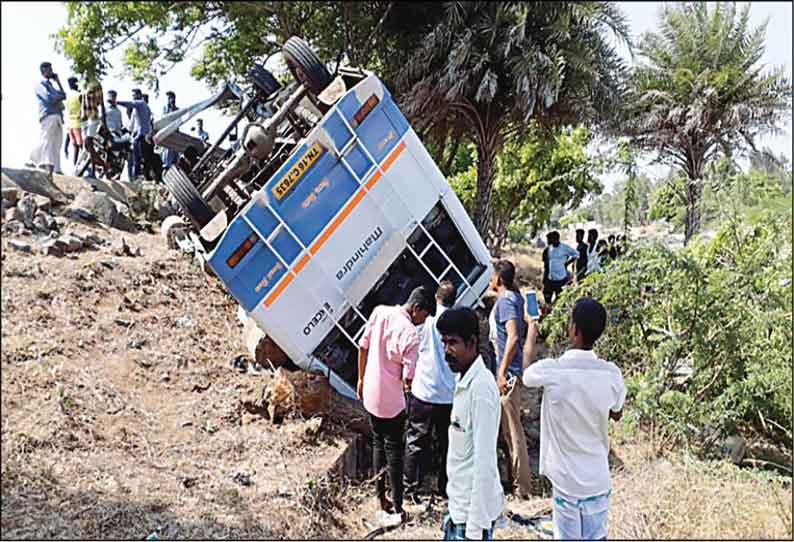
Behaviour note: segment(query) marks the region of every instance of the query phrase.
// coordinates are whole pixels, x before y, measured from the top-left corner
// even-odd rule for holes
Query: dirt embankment
[[[101,240],[59,257],[16,249],[11,243],[35,245],[42,241],[17,229],[2,234],[2,405],[2,496],[0,524],[4,538],[82,538],[141,539],[156,531],[161,538],[362,538],[374,528],[375,499],[372,481],[353,483],[342,479],[340,471],[367,471],[366,447],[358,436],[367,429],[367,420],[346,401],[333,396],[328,414],[305,420],[295,416],[275,425],[260,407],[263,390],[273,374],[239,370],[238,356],[244,353],[235,303],[218,282],[202,272],[192,259],[167,248],[161,236],[143,231],[132,233],[55,212],[61,232],[86,240],[92,234]],[[616,435],[613,443],[616,453],[611,537],[777,538],[791,536],[790,486],[725,465],[656,457],[641,438]],[[446,503],[436,500],[409,506],[410,522],[382,538],[437,539]],[[540,493],[530,500],[508,499],[508,510],[526,517],[549,509],[548,495]],[[536,535],[514,523],[496,533],[499,538],[526,539]],[[528,279],[537,274],[536,254],[528,252],[516,263]],[[59,188],[72,194],[81,188],[74,179]],[[122,237],[130,250],[116,250]]]

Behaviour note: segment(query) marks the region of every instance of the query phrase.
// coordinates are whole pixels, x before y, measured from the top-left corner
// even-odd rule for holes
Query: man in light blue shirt
[[[428,316],[420,332],[420,348],[408,408],[409,418],[406,436],[405,465],[405,486],[408,497],[417,500],[416,492],[429,468],[430,458],[438,460],[438,494],[446,495],[447,476],[445,467],[448,447],[448,434],[455,384],[455,377],[446,361],[443,344],[436,323],[443,313],[454,304],[457,294],[456,286],[447,279],[440,283],[436,293],[437,308],[434,316]],[[432,454],[434,432],[437,445],[437,454]]]
[[[44,62],[40,64],[40,72],[44,79],[36,86],[35,91],[38,104],[40,128],[40,143],[35,147],[30,156],[30,162],[36,167],[42,167],[51,172],[60,172],[60,150],[63,137],[63,117],[64,103],[66,96],[57,74],[53,72],[51,63]],[[56,82],[58,89],[53,85],[52,80]]]
[[[134,175],[139,176],[143,174],[144,170],[144,161],[148,161],[148,148],[144,140],[152,131],[152,114],[148,105],[143,99],[143,95],[140,89],[132,89],[133,101],[118,101],[117,104],[132,112],[131,122],[129,127],[133,140],[133,153]]]
[[[552,231],[547,234],[548,245],[543,254],[544,271],[543,278],[543,289],[544,299],[547,304],[552,304],[560,295],[563,287],[570,281],[571,276],[568,271],[567,266],[577,259],[579,255],[578,251],[569,245],[560,242],[560,236],[558,231]]]

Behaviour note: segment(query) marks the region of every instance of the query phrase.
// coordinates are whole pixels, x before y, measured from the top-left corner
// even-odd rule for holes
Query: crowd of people
[[[597,229],[588,229],[586,242],[584,229],[575,229],[575,248],[561,241],[559,231],[552,231],[547,234],[546,241],[547,245],[542,254],[543,266],[543,294],[546,305],[545,310],[549,310],[551,306],[559,296],[566,285],[583,280],[587,275],[600,271],[606,264],[619,258],[625,253],[627,246],[627,240],[625,235],[609,235],[607,240],[599,239],[599,233]]]
[[[553,485],[553,520],[556,539],[605,539],[611,487],[608,463],[608,419],[620,420],[626,389],[618,366],[598,358],[592,349],[606,326],[606,309],[592,297],[578,300],[569,318],[568,332],[571,348],[558,359],[536,360],[539,318],[526,312],[524,298],[516,285],[515,266],[506,259],[496,263],[490,286],[497,297],[489,318],[489,338],[497,358],[494,370],[488,367],[481,354],[479,318],[470,308],[453,307],[457,294],[455,284],[443,280],[435,293],[425,287],[416,287],[402,306],[378,306],[369,318],[359,344],[357,393],[370,417],[380,523],[395,526],[407,520],[404,502],[420,502],[420,487],[429,472],[438,472],[437,495],[448,500],[448,512],[442,524],[445,540],[491,539],[496,521],[504,511],[504,492],[496,462],[499,437],[508,447],[511,490],[523,498],[530,495],[532,478],[521,416],[522,395],[530,388],[543,388],[540,424],[540,471]],[[549,261],[579,260],[579,250],[561,248],[562,260],[555,252],[559,245],[550,244]],[[550,280],[562,280],[556,263]],[[388,477],[390,492],[385,491]]]
[[[73,165],[76,169],[80,152],[87,152],[89,159],[88,170],[92,176],[98,167],[108,171],[107,155],[100,150],[119,151],[126,156],[128,180],[161,180],[162,170],[176,163],[178,156],[174,149],[164,148],[159,156],[155,152],[153,137],[155,119],[149,104],[149,96],[137,88],[132,88],[130,101],[120,101],[115,90],[104,92],[101,84],[95,77],[85,81],[81,92],[79,79],[74,76],[68,78],[68,91],[64,90],[59,77],[53,70],[51,63],[43,62],[40,66],[42,81],[36,85],[35,92],[39,108],[40,135],[38,143],[31,154],[28,166],[44,169],[51,173],[62,173],[60,154],[62,140],[64,154],[68,160],[71,150]],[[175,93],[169,90],[166,94],[166,104],[163,108],[163,116],[178,110]],[[198,119],[196,128],[200,139],[206,144],[210,136],[204,131],[202,119]],[[64,109],[66,113],[66,138],[63,133]],[[125,109],[126,117],[119,108]]]

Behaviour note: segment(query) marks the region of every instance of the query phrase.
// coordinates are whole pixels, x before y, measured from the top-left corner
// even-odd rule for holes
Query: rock
[[[139,249],[135,250],[127,244],[125,239],[123,237],[113,243],[111,250],[115,256],[128,256],[133,257],[142,255],[142,251]]]
[[[244,319],[244,326],[242,332],[242,340],[246,350],[252,359],[259,364],[266,368],[272,367],[275,368],[284,367],[290,370],[297,368],[285,353],[281,350],[277,344],[260,329],[252,318],[246,316]]]
[[[11,206],[15,205],[18,201],[19,197],[19,189],[12,187],[2,187],[2,200],[7,202]]]
[[[83,239],[84,245],[88,247],[93,247],[107,244],[106,240],[94,233],[91,233],[84,236]]]
[[[116,215],[114,222],[112,226],[120,230],[132,233],[137,231],[137,226],[135,222],[131,219],[124,213],[118,212]]]
[[[17,188],[23,191],[47,197],[58,203],[67,203],[71,198],[55,185],[52,179],[46,172],[40,170],[30,169],[24,169],[2,168],[2,188]]]
[[[721,448],[721,453],[724,457],[728,457],[735,464],[740,464],[744,458],[747,448],[747,442],[743,437],[736,435],[732,435],[725,439]]]
[[[67,234],[62,236],[59,238],[66,246],[66,252],[76,252],[82,250],[84,245],[80,239],[74,235]]]
[[[9,245],[16,250],[26,253],[32,253],[32,248],[30,244],[17,240],[13,239],[9,241]]]
[[[161,234],[170,249],[176,249],[180,247],[177,239],[187,239],[189,228],[184,222],[181,216],[174,215],[166,217],[161,226]]]
[[[71,212],[88,213],[93,216],[101,223],[111,227],[115,225],[118,213],[116,206],[112,199],[103,193],[99,192],[92,192],[88,190],[81,190],[77,195],[74,201],[70,204],[68,208]]]
[[[33,196],[27,194],[17,203],[17,208],[21,214],[21,220],[27,228],[33,228],[33,219],[36,213],[37,208]]]
[[[67,208],[64,214],[67,217],[75,219],[84,220],[90,222],[95,222],[98,220],[96,215],[82,208]]]
[[[276,370],[274,378],[269,382],[264,391],[263,399],[266,405],[271,421],[296,413],[306,418],[314,416],[327,414],[330,405],[331,389],[326,377],[304,371],[286,372],[281,367]]]
[[[50,222],[47,218],[46,214],[40,211],[33,217],[32,224],[33,228],[37,231],[47,233],[52,229],[49,226]]]
[[[23,213],[15,206],[6,210],[4,216],[4,220],[7,222],[15,221],[22,222]]]
[[[233,479],[232,480],[241,485],[246,487],[252,485],[251,477],[251,473],[244,471],[239,471],[229,476]]]
[[[40,248],[40,252],[45,255],[49,255],[58,257],[62,257],[65,253],[66,249],[66,244],[59,239],[54,239],[50,238],[41,243]]]
[[[36,204],[38,210],[43,211],[46,213],[51,210],[52,202],[50,198],[45,196],[37,195],[33,197]]]
[[[172,205],[170,201],[168,201],[159,205],[157,212],[157,216],[159,220],[164,220],[169,217],[177,215],[178,211],[176,207]]]
[[[3,234],[10,235],[17,235],[21,234],[25,232],[25,225],[20,221],[15,219],[13,220],[9,220],[5,222],[0,230]],[[16,210],[16,208],[13,209]]]
[[[194,328],[198,325],[196,321],[190,314],[178,318],[176,322],[177,327],[184,328]]]
[[[176,295],[173,289],[165,285],[162,289],[162,293],[167,297],[174,298],[175,300],[176,296]]]

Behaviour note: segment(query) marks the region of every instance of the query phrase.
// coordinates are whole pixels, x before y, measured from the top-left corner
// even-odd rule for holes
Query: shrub
[[[626,255],[579,283],[566,289],[542,327],[555,353],[564,348],[566,320],[575,300],[587,294],[599,299],[608,310],[609,320],[605,333],[595,347],[600,357],[615,361],[623,370],[629,392],[628,422],[651,424],[666,431],[669,443],[685,444],[706,453],[718,436],[739,430],[791,448],[792,384],[791,346],[792,340],[791,211],[784,215],[764,213],[746,222],[735,220],[725,223],[712,241],[698,241],[677,252],[659,244],[646,243],[632,246]]]

